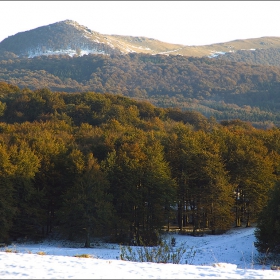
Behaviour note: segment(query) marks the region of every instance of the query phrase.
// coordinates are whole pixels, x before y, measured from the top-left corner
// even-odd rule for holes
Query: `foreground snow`
[[[123,261],[119,260],[120,252],[120,247],[116,244],[111,244],[97,243],[93,244],[94,248],[82,248],[82,244],[72,244],[64,242],[45,241],[37,244],[13,244],[0,250],[0,279],[35,279],[39,278],[49,279],[53,278],[58,279],[76,278],[77,279],[111,279],[280,279],[280,271],[270,269],[270,266],[266,265],[258,264],[258,255],[254,245],[254,228],[241,228],[232,230],[226,234],[215,236],[205,236],[199,237],[185,236],[176,234],[168,235],[168,238],[174,236],[176,239],[176,247],[185,242],[188,249],[186,254],[182,259],[181,264],[164,264],[133,262]],[[89,254],[93,258],[78,258],[73,256],[82,254]],[[194,254],[186,255],[192,248]],[[5,252],[9,249],[16,253],[11,253]],[[38,255],[42,251],[47,255]]]

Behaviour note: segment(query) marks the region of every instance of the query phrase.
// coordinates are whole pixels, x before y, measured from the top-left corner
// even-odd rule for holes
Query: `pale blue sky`
[[[75,20],[80,24],[100,33],[137,36],[143,36],[160,40],[166,42],[188,45],[200,45],[225,42],[237,39],[255,38],[266,36],[273,36],[280,37],[280,1],[0,1],[0,9],[1,13],[0,22],[0,42],[6,38],[19,32],[25,31],[67,19]]]

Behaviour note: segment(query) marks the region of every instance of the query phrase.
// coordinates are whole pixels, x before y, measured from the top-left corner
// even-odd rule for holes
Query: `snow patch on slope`
[[[104,51],[100,51],[92,49],[81,49],[78,54],[77,50],[69,49],[66,49],[62,50],[46,50],[45,52],[39,51],[29,51],[28,54],[28,58],[33,58],[38,56],[42,56],[61,55],[67,55],[71,57],[75,56],[81,56],[91,54],[103,54],[104,56],[105,52]]]

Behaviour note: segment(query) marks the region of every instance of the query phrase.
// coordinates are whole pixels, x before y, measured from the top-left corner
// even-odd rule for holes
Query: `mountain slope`
[[[268,65],[280,67],[280,48],[269,48],[267,49],[256,49],[252,51],[244,50],[239,50],[235,52],[227,53],[223,54],[225,55],[220,55],[216,57],[218,59],[236,62],[241,62],[249,64],[260,65]]]
[[[72,57],[66,56],[43,56],[32,58],[18,58],[0,61],[0,80],[23,88],[27,87],[33,89],[47,87],[54,91],[74,92],[81,91],[92,91],[102,93],[113,93],[140,99],[145,99],[160,107],[177,107],[199,111],[208,117],[213,116],[218,120],[239,118],[243,120],[255,122],[266,121],[271,121],[280,127],[280,97],[279,93],[280,83],[280,68],[275,66],[252,65],[215,59],[175,56],[140,54],[134,54],[109,56],[101,55],[88,55]]]
[[[180,44],[172,44],[160,41],[152,38],[102,34],[92,30],[72,20],[66,20],[40,27],[27,31],[18,33],[3,40],[0,44],[0,58],[7,58],[7,52],[22,57],[22,56],[33,57],[43,55],[62,54],[66,54],[71,56],[76,55],[82,55],[91,53],[96,54],[125,54],[134,52],[138,53],[176,55],[201,57],[206,56],[214,57],[222,53],[233,53],[239,50],[266,49],[275,48],[280,48],[280,37],[266,37],[241,40],[236,40],[229,42],[200,46],[188,46]]]
[[[82,48],[85,52],[92,53],[112,54],[112,53],[118,52],[107,43],[107,45],[102,35],[97,32],[92,31],[85,27],[73,21],[67,20],[65,21],[59,22],[27,31],[18,33],[3,40],[0,44],[0,52],[7,51],[11,52],[19,56],[25,56],[32,57],[41,55],[56,54],[63,54],[61,53],[72,55],[76,53],[78,54]]]
[[[71,20],[66,20],[27,31],[18,33],[3,40],[0,44],[0,52],[11,52],[19,56],[24,56],[33,57],[43,55],[57,54],[80,55],[92,53],[95,54],[114,54],[136,52],[142,52],[153,53],[173,51],[183,47],[184,46],[165,43],[152,39],[142,37],[138,37],[111,35],[105,35],[91,30],[84,26],[80,25],[76,22]]]

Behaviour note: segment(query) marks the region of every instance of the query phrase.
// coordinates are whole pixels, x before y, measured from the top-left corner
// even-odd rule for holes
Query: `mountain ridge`
[[[159,40],[142,36],[131,36],[103,34],[93,30],[73,20],[68,19],[39,27],[9,36],[0,42],[0,53],[12,53],[20,57],[26,56],[31,58],[36,56],[45,55],[65,54],[71,56],[89,54],[103,54],[107,55],[116,54],[138,53],[192,56],[201,57],[205,56],[214,57],[227,53],[233,53],[237,51],[274,48],[280,48],[280,37],[265,37],[246,39],[239,39],[227,42],[198,46],[193,45],[191,46],[179,44],[174,44],[163,42]]]

